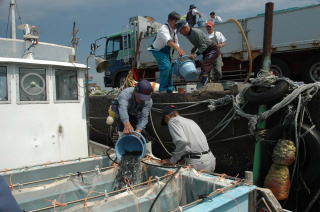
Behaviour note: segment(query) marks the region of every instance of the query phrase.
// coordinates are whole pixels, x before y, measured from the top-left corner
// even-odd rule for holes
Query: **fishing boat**
[[[114,159],[115,154],[112,148],[100,143],[89,140],[89,129],[92,125],[88,109],[87,74],[88,66],[75,61],[75,48],[41,42],[37,28],[26,24],[18,27],[25,32],[22,40],[16,39],[15,32],[15,20],[14,13],[16,2],[11,0],[10,4],[11,14],[11,38],[0,38],[0,125],[1,131],[0,138],[2,146],[0,151],[1,155],[0,170],[0,211],[139,211],[252,211],[256,210],[271,211],[284,211],[270,190],[252,185],[252,175],[248,171],[245,179],[215,173],[199,172],[190,167],[175,166],[171,167],[164,167],[156,160],[149,158],[141,159],[141,181],[137,183],[127,182],[126,186],[120,189],[114,190],[113,186],[119,167]],[[91,108],[92,112],[99,109]]]

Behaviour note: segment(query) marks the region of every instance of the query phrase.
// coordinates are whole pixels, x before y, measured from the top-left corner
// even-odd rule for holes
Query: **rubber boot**
[[[146,155],[147,155],[155,159],[160,160],[159,158],[155,157],[152,153],[152,142],[147,142],[149,143],[146,143],[145,147],[146,145]]]

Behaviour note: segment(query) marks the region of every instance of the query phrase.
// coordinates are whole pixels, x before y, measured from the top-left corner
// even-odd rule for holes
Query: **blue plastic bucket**
[[[146,142],[145,138],[139,133],[135,132],[134,134],[130,134],[121,136],[116,143],[115,146],[116,155],[119,160],[121,160],[122,156],[126,154],[127,153],[136,152],[134,153],[140,152],[139,159],[141,159],[145,156],[146,152],[146,145],[145,147]]]
[[[198,27],[205,27],[206,23],[206,21],[202,20],[198,20],[197,23]]]
[[[199,73],[196,68],[195,64],[194,64],[193,60],[189,59],[188,56],[184,56],[180,58],[179,58],[173,66],[173,73],[184,78],[185,80],[189,81],[198,79]]]

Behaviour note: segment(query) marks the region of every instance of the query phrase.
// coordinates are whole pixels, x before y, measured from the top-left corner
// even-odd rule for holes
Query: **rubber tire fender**
[[[244,97],[248,102],[260,104],[266,104],[275,102],[279,100],[285,96],[289,91],[289,83],[283,80],[278,80],[273,88],[269,88],[257,86],[252,86],[248,88],[244,95]]]

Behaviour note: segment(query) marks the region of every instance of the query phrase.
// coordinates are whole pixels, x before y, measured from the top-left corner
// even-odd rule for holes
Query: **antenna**
[[[75,56],[76,58],[77,47],[79,42],[79,38],[77,36],[77,32],[78,34],[79,30],[80,29],[76,28],[76,23],[74,20],[73,24],[72,35],[71,46],[74,48],[75,52]]]
[[[11,37],[12,39],[16,39],[16,19],[15,15],[16,1],[14,0],[10,0],[10,6],[11,22]]]

